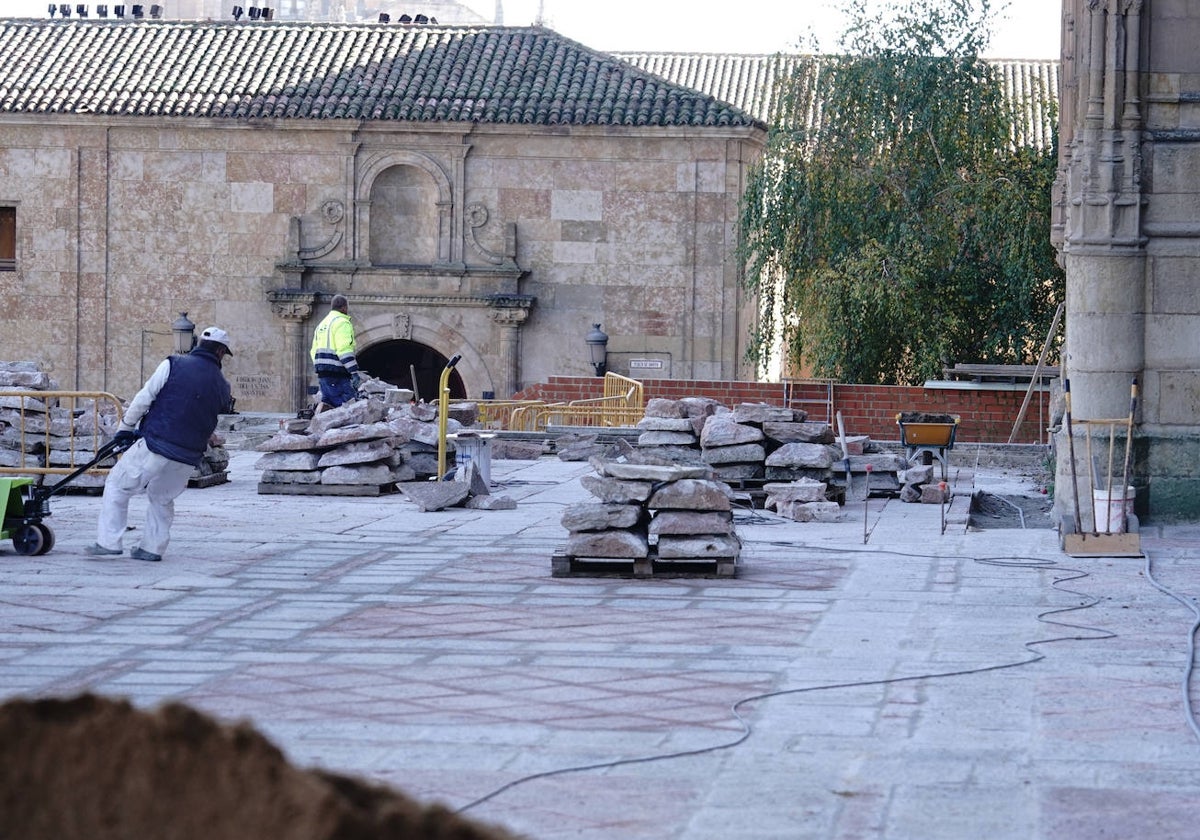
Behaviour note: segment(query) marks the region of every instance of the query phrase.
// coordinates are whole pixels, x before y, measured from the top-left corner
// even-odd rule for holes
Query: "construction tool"
[[[868,463],[865,468],[866,472],[865,480],[866,484],[866,491],[864,495],[864,546],[868,541],[868,517],[870,490],[870,478],[873,467]]]
[[[34,486],[30,478],[0,478],[0,513],[2,520],[0,527],[0,539],[10,538],[18,554],[29,556],[46,554],[54,545],[54,531],[42,520],[50,515],[49,500],[66,489],[69,484],[82,474],[108,458],[123,452],[137,441],[133,440],[110,441],[97,450],[92,460],[76,469],[60,481],[50,486]]]
[[[1131,457],[1134,418],[1136,411],[1138,392],[1138,379],[1134,377],[1131,384],[1130,405],[1126,428],[1125,451],[1121,487],[1124,495],[1128,485]],[[1129,511],[1125,510],[1123,505],[1124,516],[1128,517]]]
[[[836,420],[839,434],[838,437],[841,447],[843,455],[843,465],[845,473],[845,488],[846,500],[849,500],[852,484],[852,480],[849,451],[845,432],[843,419],[841,411],[836,411]]]
[[[1064,417],[1064,426],[1068,441],[1068,452],[1072,490],[1072,504],[1075,534],[1080,534],[1082,530],[1081,518],[1079,508],[1079,498],[1073,434],[1072,427],[1071,396],[1069,379],[1064,378],[1063,383],[1065,408]]]

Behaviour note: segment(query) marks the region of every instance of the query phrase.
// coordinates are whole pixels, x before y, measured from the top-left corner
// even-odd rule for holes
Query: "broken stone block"
[[[401,411],[404,415],[423,422],[432,422],[438,420],[439,412],[439,405],[435,403],[423,402],[412,403],[401,407]]]
[[[313,417],[308,426],[309,434],[319,436],[329,429],[356,424],[368,424],[383,420],[386,409],[380,400],[356,399],[341,406],[323,411]]]
[[[321,471],[317,470],[307,471],[290,471],[264,470],[260,477],[261,483],[272,484],[302,484],[309,485],[321,483]]]
[[[498,496],[488,495],[486,496],[469,496],[462,506],[469,509],[493,511],[500,510],[513,510],[517,508],[517,502],[509,496]]]
[[[52,390],[52,383],[49,375],[36,369],[0,368],[0,386],[15,389],[38,390]]]
[[[643,502],[648,499],[653,488],[653,483],[649,481],[641,481],[621,480],[605,476],[585,475],[580,478],[581,486],[594,496],[603,502],[617,503]]]
[[[685,432],[667,431],[651,431],[643,432],[639,437],[637,442],[639,446],[645,447],[652,446],[688,446],[696,444],[696,435],[690,430]]]
[[[576,557],[583,557],[625,559],[640,559],[649,556],[649,544],[645,534],[626,530],[609,530],[597,532],[579,532],[569,534],[564,550],[565,555]]]
[[[548,449],[546,442],[533,442],[496,438],[491,443],[491,455],[493,460],[526,460],[535,461],[547,453]]]
[[[921,501],[922,495],[921,485],[911,484],[906,484],[901,489],[899,498],[902,502],[911,503],[917,503]]]
[[[704,461],[714,465],[736,463],[762,463],[766,457],[765,449],[761,444],[750,443],[728,446],[714,446],[703,448],[701,457]]]
[[[800,479],[792,482],[782,483],[767,483],[763,488],[769,500],[776,503],[797,502],[826,502],[827,483],[811,479]]]
[[[679,404],[685,416],[692,418],[703,417],[705,418],[714,415],[717,411],[721,404],[716,399],[705,397],[687,397],[679,400]]]
[[[297,434],[285,431],[277,434],[258,444],[256,448],[259,451],[269,452],[276,451],[307,451],[315,449],[317,438],[306,434]]]
[[[837,440],[830,424],[817,422],[766,422],[763,426],[764,435],[770,440],[780,444],[789,443],[811,443],[832,444]]]
[[[736,423],[751,424],[761,426],[767,422],[791,422],[795,420],[793,409],[762,403],[742,403],[733,408],[733,418]]]
[[[927,504],[943,504],[949,501],[951,496],[948,486],[941,483],[931,483],[921,486],[921,494],[920,503]]]
[[[468,497],[469,487],[463,482],[443,481],[417,481],[398,485],[398,489],[411,501],[416,504],[421,512],[432,512],[459,505]]]
[[[319,454],[311,451],[280,451],[266,453],[255,462],[255,467],[262,470],[289,471],[310,471],[318,469]]]
[[[733,533],[733,521],[731,512],[714,511],[706,512],[662,510],[651,519],[647,532],[652,536],[663,535],[723,535]]]
[[[479,464],[472,460],[457,469],[455,475],[455,480],[468,484],[470,496],[485,496],[490,495],[490,489],[481,472]]]
[[[727,486],[716,481],[700,479],[681,479],[665,485],[652,494],[647,503],[647,507],[658,510],[664,509],[710,511],[729,511],[731,507]]]
[[[679,401],[662,398],[653,398],[647,401],[645,408],[645,418],[682,418],[686,416],[684,408]]]
[[[413,481],[417,478],[417,474],[413,468],[405,462],[397,465],[389,464],[392,476],[391,482],[397,483]]]
[[[359,441],[370,441],[382,439],[390,439],[393,433],[388,423],[381,421],[373,423],[343,426],[330,429],[320,434],[317,445],[321,448],[329,448]]]
[[[794,469],[829,469],[835,463],[830,450],[827,446],[821,444],[801,443],[788,443],[771,453],[766,459],[765,463],[767,467],[780,467]]]
[[[898,477],[903,483],[911,485],[919,485],[928,483],[933,480],[934,469],[932,465],[923,465],[921,466],[911,466],[901,471]]]
[[[564,511],[561,521],[562,526],[570,531],[597,531],[615,528],[631,528],[640,522],[644,512],[640,505],[634,504],[615,504],[584,502],[570,505]]]
[[[823,522],[830,523],[843,521],[846,510],[835,502],[824,501],[812,502],[804,502],[796,501],[781,504],[778,509],[780,515],[798,522]]]
[[[392,483],[392,469],[384,464],[373,464],[367,465],[355,464],[333,466],[323,470],[321,481],[322,485],[380,485]]]
[[[350,443],[325,452],[318,458],[317,468],[323,468],[341,465],[373,463],[388,458],[393,452],[390,442],[386,440],[373,440]]]
[[[758,462],[756,463],[730,464],[720,464],[713,467],[714,478],[724,481],[734,481],[762,479],[765,474],[764,463]]]
[[[677,416],[665,417],[646,416],[636,424],[636,428],[640,431],[646,432],[650,431],[693,432],[694,428],[691,419]]]
[[[591,462],[594,468],[603,475],[618,479],[639,480],[658,482],[669,482],[684,479],[708,477],[712,469],[707,465],[696,465],[676,464],[666,465],[625,463],[597,459]]]
[[[722,558],[737,558],[740,553],[740,540],[734,535],[708,535],[706,536],[660,536],[657,546],[657,555],[660,560],[676,560]]]
[[[708,419],[702,431],[700,441],[703,448],[734,445],[746,443],[753,443],[763,440],[763,433],[761,429],[751,426],[739,424],[726,416],[715,416]]]

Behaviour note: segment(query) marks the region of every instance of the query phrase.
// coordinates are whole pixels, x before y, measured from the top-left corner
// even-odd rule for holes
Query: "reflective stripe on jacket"
[[[333,309],[320,323],[316,328],[310,353],[318,377],[339,376],[347,377],[359,372],[356,356],[356,348],[354,330],[350,317],[346,314]]]

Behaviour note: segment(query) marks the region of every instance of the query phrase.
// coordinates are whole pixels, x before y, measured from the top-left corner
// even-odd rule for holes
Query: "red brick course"
[[[834,384],[834,409],[841,412],[847,434],[866,435],[881,441],[900,441],[896,417],[899,412],[914,411],[960,415],[956,442],[1007,443],[1027,391],[1021,385],[1009,390],[937,389],[918,386],[839,384]],[[662,398],[709,397],[729,406],[744,402],[761,402],[783,406],[785,385],[777,383],[707,380],[664,380],[642,379],[646,399]],[[538,399],[554,403],[603,396],[603,379],[596,377],[553,376],[546,382],[533,384],[514,396],[515,399]],[[1014,443],[1039,443],[1044,441],[1048,395],[1034,393]],[[793,399],[824,401],[824,386],[794,387]],[[815,419],[825,420],[823,406],[810,403],[800,403]]]

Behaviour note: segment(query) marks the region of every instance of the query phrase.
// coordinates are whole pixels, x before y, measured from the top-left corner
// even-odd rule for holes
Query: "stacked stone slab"
[[[565,510],[561,523],[570,532],[562,554],[555,557],[552,568],[555,575],[586,573],[614,563],[623,571],[629,566],[636,577],[694,571],[696,564],[703,564],[705,571],[720,576],[734,576],[741,545],[733,526],[731,495],[728,485],[713,478],[711,468],[701,463],[655,463],[595,458],[590,461],[597,474],[582,477],[581,483],[597,501],[574,504]]]
[[[383,399],[364,398],[318,413],[309,421],[298,420],[256,447],[265,453],[255,465],[262,471],[259,493],[295,493],[306,487],[308,492],[349,493],[370,488],[377,492],[397,483],[437,477],[439,432],[436,406],[423,403],[403,403],[390,405]],[[461,429],[458,421],[448,419],[447,432],[454,433]]]
[[[16,392],[59,390],[58,385],[32,361],[0,362],[0,467],[12,468],[33,467],[76,468],[91,461],[96,451],[110,439],[118,424],[115,407],[84,398],[67,405],[52,397],[41,398],[16,396]],[[103,487],[104,476],[84,474],[73,480],[72,486],[80,488]],[[62,479],[51,476],[47,480],[50,484]]]
[[[228,466],[230,458],[225,445],[226,441],[223,435],[214,433],[204,454],[201,462],[195,469],[189,480],[189,487],[208,487],[228,481]]]

